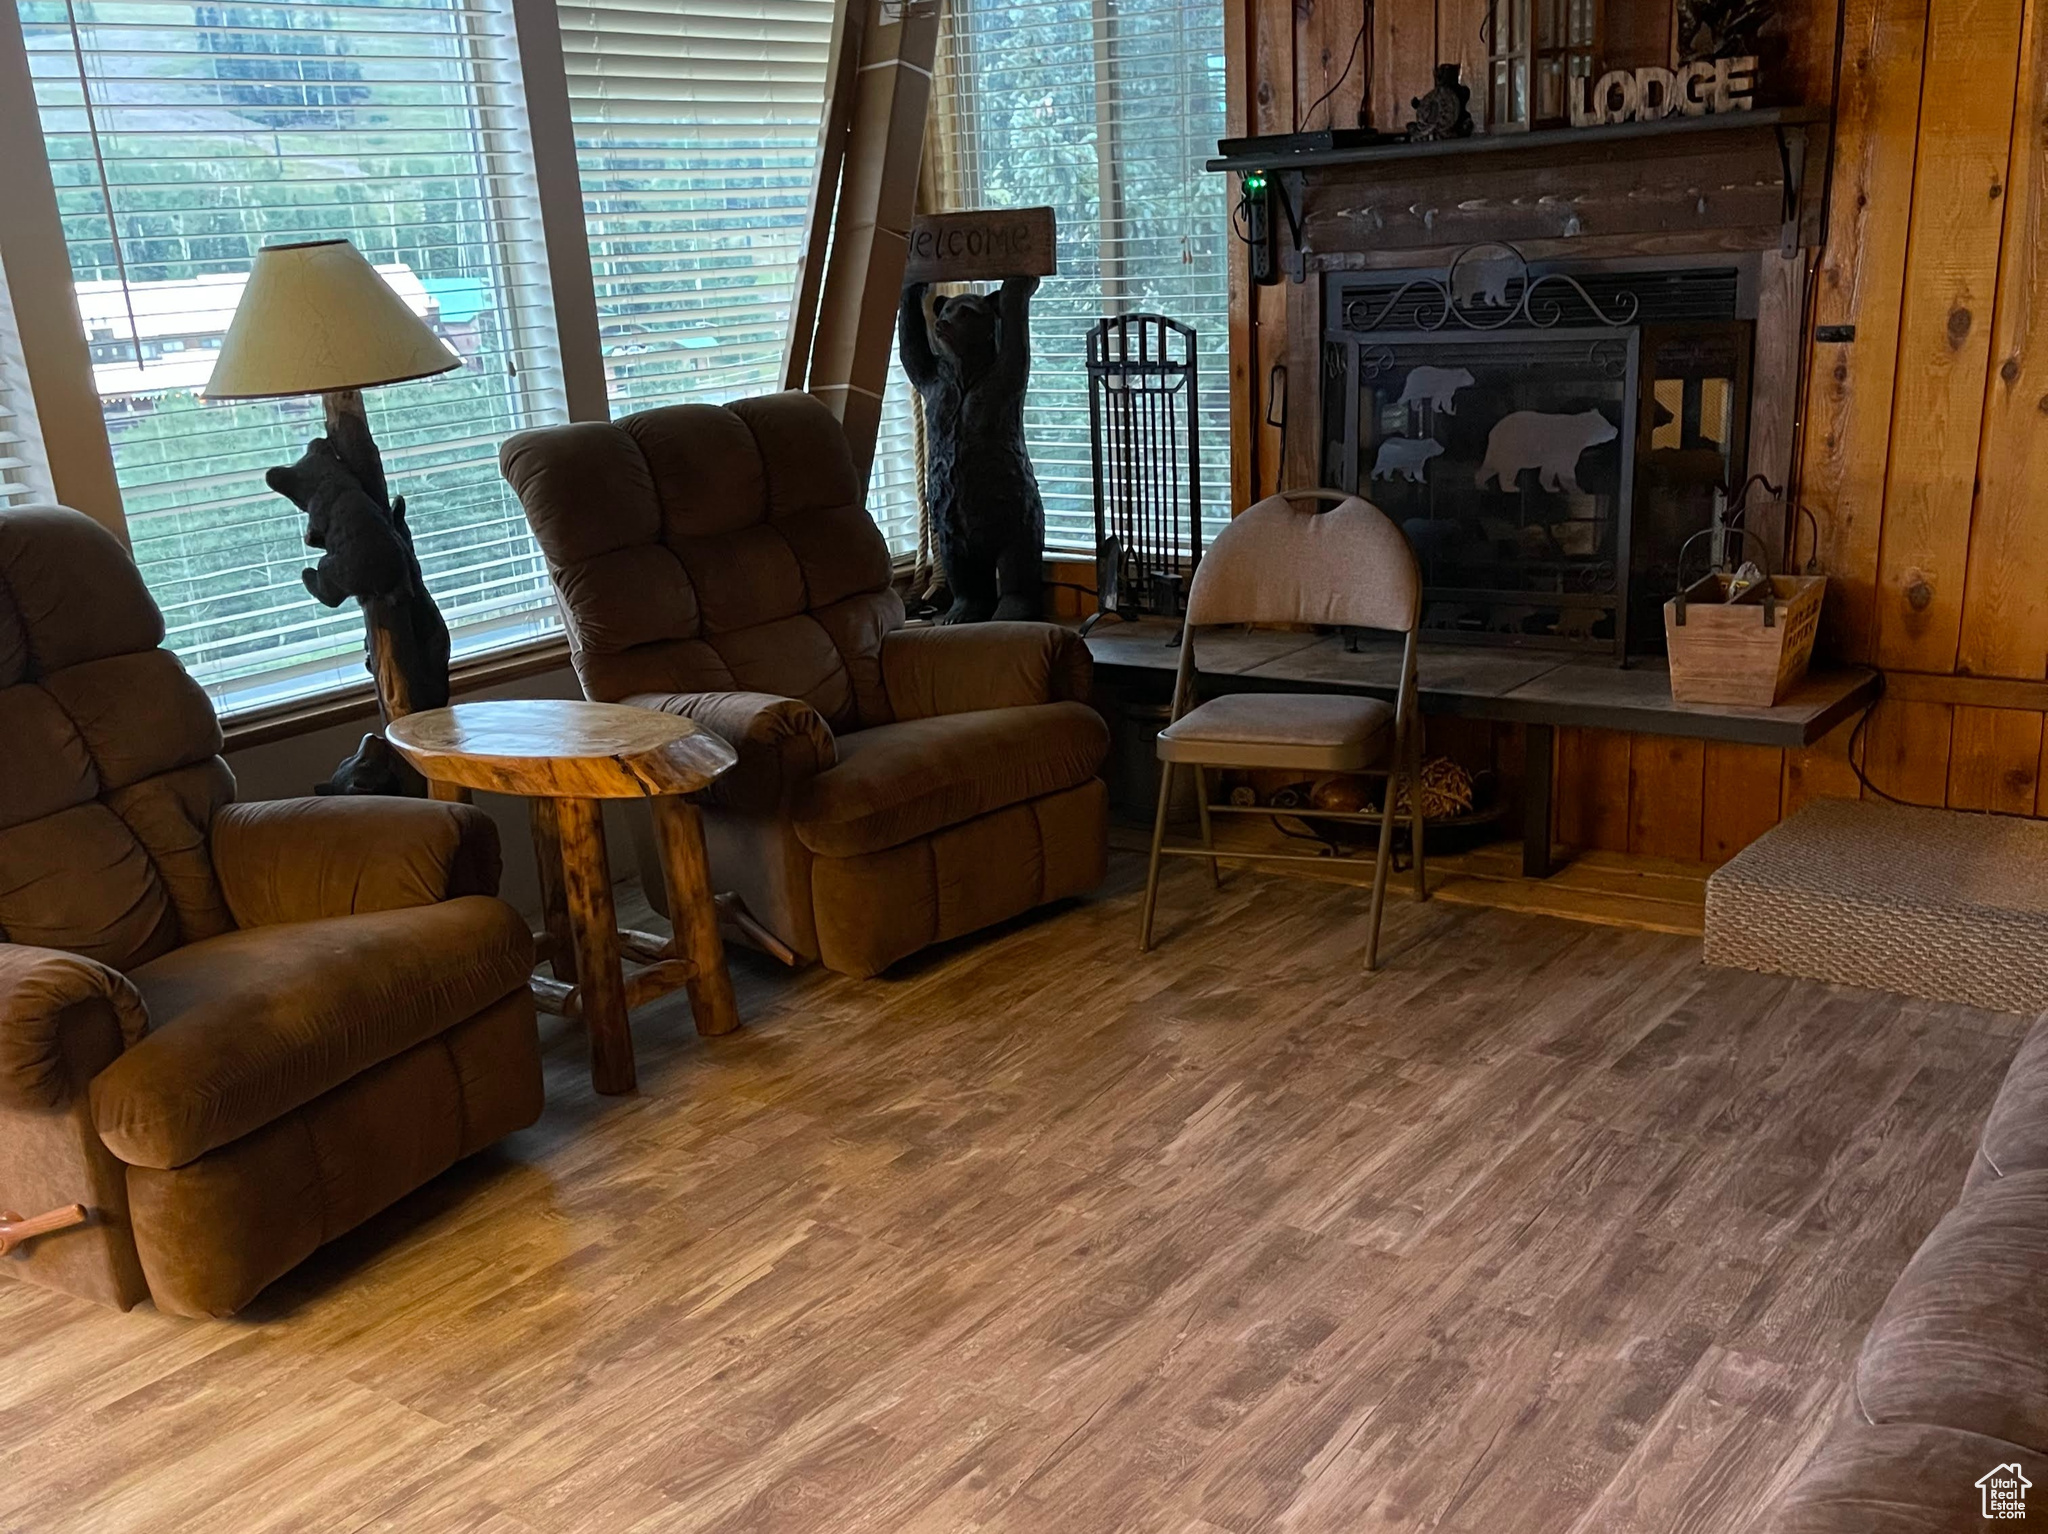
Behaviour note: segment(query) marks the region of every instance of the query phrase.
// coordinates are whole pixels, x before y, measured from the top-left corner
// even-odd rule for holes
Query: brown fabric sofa
[[[1106,871],[1106,789],[1096,775],[1109,747],[1106,728],[1087,702],[1091,669],[1085,644],[1057,626],[1016,622],[907,630],[883,539],[864,509],[862,488],[838,423],[817,400],[793,392],[722,406],[686,405],[523,434],[503,445],[500,467],[520,497],[553,572],[586,695],[667,710],[701,722],[733,743],[741,760],[707,799],[707,839],[717,881],[794,951],[850,975],[871,975],[920,948],[1097,886]]]
[[[0,511],[0,1039],[0,1207],[23,1216],[78,1202],[90,1210],[88,1224],[37,1238],[0,1262],[0,1271],[125,1309],[146,1296],[178,1315],[229,1314],[317,1248],[470,1153],[539,1117],[542,1096],[529,974],[533,942],[518,914],[495,898],[499,850],[492,822],[472,808],[409,800],[316,799],[237,804],[210,701],[162,645],[164,622],[123,548],[99,526],[69,510]]]
[[[1994,1104],[1960,1200],[1924,1242],[1897,1281],[1865,1339],[1853,1378],[1851,1396],[1814,1460],[1757,1523],[1758,1534],[1945,1534],[1987,1526],[1980,1479],[2016,1470],[2033,1488],[2022,1493],[2031,1518],[2048,1509],[2048,1017],[2031,1029]]]

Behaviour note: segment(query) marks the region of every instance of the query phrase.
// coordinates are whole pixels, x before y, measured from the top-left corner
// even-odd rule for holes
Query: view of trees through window
[[[262,483],[266,466],[294,459],[321,428],[317,399],[206,404],[199,397],[255,250],[265,243],[347,236],[465,359],[459,373],[370,392],[369,411],[432,586],[461,642],[505,638],[553,620],[546,570],[495,464],[496,444],[508,433],[561,415],[541,261],[511,234],[529,165],[507,25],[461,0],[381,0],[263,5],[19,0],[76,282],[138,562],[166,615],[173,648],[222,701],[244,704],[359,676],[360,620],[351,606],[330,613],[301,586],[303,519]]]
[[[721,403],[779,388],[795,274],[807,224],[836,0],[565,0],[558,6],[610,398],[615,413],[688,401]]]
[[[301,587],[303,521],[261,478],[321,430],[317,399],[206,404],[201,395],[255,251],[265,243],[347,236],[464,359],[460,372],[371,391],[367,403],[432,587],[464,648],[505,641],[553,623],[546,570],[494,461],[506,434],[563,417],[548,281],[531,198],[532,161],[509,15],[501,0],[346,0],[248,4],[185,0],[18,0],[90,350],[137,556],[188,668],[232,709],[357,678],[360,624],[352,609],[321,609]],[[1212,519],[1228,514],[1223,186],[1200,168],[1222,128],[1221,10],[1198,0],[950,0],[937,121],[949,139],[936,174],[950,206],[1054,206],[1062,270],[1039,293],[1028,427],[1055,545],[1090,546],[1092,502],[1083,345],[1102,313],[1156,310],[1198,327],[1204,368],[1204,494]],[[560,0],[560,19],[612,407],[737,398],[776,387],[815,158],[835,0]],[[916,500],[906,388],[893,371],[870,505],[899,552],[915,546]]]
[[[1046,506],[1049,543],[1093,549],[1093,491],[1085,363],[1085,334],[1104,314],[1158,312],[1197,328],[1200,345],[1204,519],[1212,527],[1228,519],[1227,225],[1223,179],[1202,169],[1224,127],[1222,7],[1209,0],[950,0],[938,122],[948,139],[939,168],[945,204],[952,207],[1053,206],[1058,224],[1059,275],[1044,282],[1033,306],[1033,372],[1027,408],[1027,436]]]

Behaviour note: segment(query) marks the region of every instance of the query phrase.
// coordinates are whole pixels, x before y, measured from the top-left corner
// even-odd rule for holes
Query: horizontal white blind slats
[[[302,546],[303,517],[262,485],[264,468],[295,459],[321,426],[317,399],[205,403],[200,394],[255,249],[266,243],[349,237],[466,361],[460,372],[372,391],[366,402],[394,492],[403,495],[427,582],[457,633],[496,634],[553,622],[546,569],[496,465],[496,444],[512,432],[563,418],[550,292],[531,189],[532,166],[510,17],[501,0],[297,0],[248,5],[224,0],[17,0],[136,557],[166,614],[171,644],[226,709],[360,678],[360,616],[314,603],[299,578],[318,553]]]
[[[835,0],[560,0],[558,8],[612,413],[692,401],[724,402],[777,389],[814,171],[834,18]]]

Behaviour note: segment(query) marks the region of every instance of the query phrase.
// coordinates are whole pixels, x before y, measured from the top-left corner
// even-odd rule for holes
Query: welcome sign
[[[976,210],[918,217],[910,228],[906,282],[951,282],[997,280],[1013,276],[1051,276],[1057,272],[1055,214],[1050,206],[1016,209]]]

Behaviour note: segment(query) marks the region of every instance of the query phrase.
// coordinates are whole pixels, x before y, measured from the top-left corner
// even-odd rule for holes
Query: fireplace
[[[1425,573],[1424,630],[1428,639],[1630,655],[1662,649],[1661,603],[1676,587],[1681,546],[1697,532],[1721,528],[1732,487],[1746,478],[1755,299],[1753,265],[1734,259],[1531,263],[1506,244],[1470,246],[1442,268],[1332,272],[1325,281],[1321,402],[1324,479],[1370,498],[1407,531]]]

